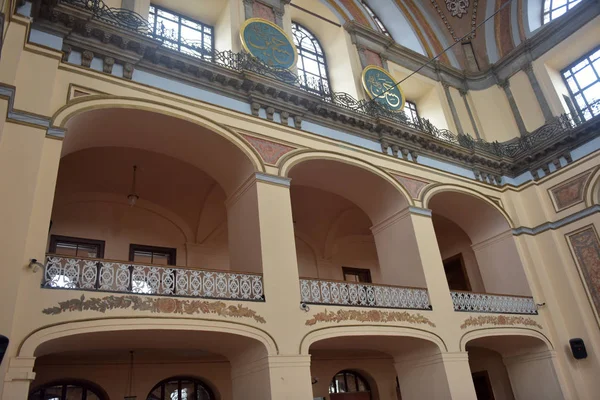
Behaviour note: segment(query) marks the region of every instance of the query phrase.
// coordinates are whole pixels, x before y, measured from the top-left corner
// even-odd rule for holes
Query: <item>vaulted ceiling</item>
[[[382,21],[396,42],[430,58],[442,53],[444,49],[467,36],[443,56],[439,60],[454,67],[474,72],[484,71],[524,41],[529,34],[530,24],[527,17],[528,13],[539,13],[538,18],[541,24],[541,7],[544,0],[365,0],[368,5]],[[359,24],[379,30],[360,0],[320,0],[334,12],[342,24],[351,20]],[[481,24],[502,6],[502,10],[474,32],[470,33],[477,25]]]

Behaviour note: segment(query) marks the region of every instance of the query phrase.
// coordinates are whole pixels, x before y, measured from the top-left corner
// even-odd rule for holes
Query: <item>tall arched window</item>
[[[383,34],[389,37],[391,37],[391,36],[386,28],[383,23],[375,13],[364,0],[361,2],[363,6],[377,25]]]
[[[28,400],[108,400],[108,397],[102,389],[92,383],[81,381],[57,381],[45,385],[36,389],[30,393]]]
[[[292,22],[292,30],[295,44],[298,51],[298,61],[297,63],[298,75],[301,81],[301,85],[307,90],[322,95],[329,95],[330,91],[326,59],[325,55],[319,42],[315,36],[309,31],[297,23]]]
[[[543,25],[561,16],[581,2],[581,0],[544,0],[543,19]]]
[[[159,382],[151,391],[147,397],[147,400],[215,400],[216,398],[208,385],[200,380],[192,377],[172,377]]]
[[[335,395],[345,393],[372,393],[366,379],[356,372],[348,370],[337,372],[330,384],[329,390],[332,400],[335,400]]]

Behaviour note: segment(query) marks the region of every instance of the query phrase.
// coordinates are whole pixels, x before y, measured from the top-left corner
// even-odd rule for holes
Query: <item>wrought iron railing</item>
[[[452,291],[451,295],[455,311],[491,313],[533,314],[537,314],[537,307],[533,298],[531,297],[478,293],[462,291]]]
[[[110,292],[131,293],[150,295],[159,295],[256,301],[264,301],[263,281],[262,274],[238,273],[223,271],[186,269],[178,267],[151,265],[99,259],[83,258],[49,254],[47,257],[42,284],[42,288],[85,290]]]
[[[177,38],[187,50],[183,53],[202,61],[212,63],[228,69],[240,72],[249,71],[298,87],[319,98],[323,102],[376,118],[385,118],[420,131],[441,141],[454,144],[467,149],[479,151],[500,157],[519,157],[546,143],[550,139],[557,137],[596,116],[600,115],[600,98],[590,105],[586,116],[580,113],[575,115],[563,114],[530,134],[507,142],[487,142],[481,139],[475,139],[469,134],[455,134],[446,129],[439,129],[424,117],[414,121],[408,120],[403,112],[393,112],[381,106],[377,102],[365,100],[357,100],[347,93],[331,91],[325,82],[319,79],[305,81],[289,70],[274,69],[246,53],[237,53],[230,51],[221,52],[211,48],[204,48],[192,41]],[[174,33],[164,29],[157,33],[153,33],[148,21],[138,14],[130,10],[110,8],[101,0],[57,0],[61,3],[81,8],[91,12],[94,18],[119,27],[149,36],[163,42],[165,48],[169,48],[168,44],[175,40]]]
[[[431,306],[427,289],[384,285],[327,280],[303,278],[300,279],[301,301],[308,304],[339,305],[343,306],[392,308],[401,309],[421,309],[430,310]]]

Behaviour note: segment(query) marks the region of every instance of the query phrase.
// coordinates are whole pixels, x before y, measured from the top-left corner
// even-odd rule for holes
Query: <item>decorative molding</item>
[[[401,322],[412,324],[426,324],[432,327],[437,327],[434,323],[426,317],[419,313],[415,313],[392,311],[368,310],[338,310],[337,312],[329,311],[325,310],[316,314],[305,322],[305,325],[312,326],[318,323],[338,323],[346,321],[352,321],[378,323]]]
[[[468,13],[469,0],[445,0],[446,7],[452,17],[462,18],[463,15]],[[458,36],[449,21],[441,7],[438,4],[437,0],[430,0],[432,5],[436,10],[439,16],[451,35],[454,41],[456,42],[460,41],[462,35]],[[463,40],[470,40],[475,38],[477,34],[477,31],[473,29],[477,26],[477,22],[478,0],[473,0],[472,12],[469,31],[474,32],[469,35]]]
[[[581,279],[586,291],[590,304],[595,311],[596,319],[600,324],[600,239],[593,224],[585,227],[577,231],[565,235],[569,244],[575,263],[578,268]]]
[[[112,310],[123,310],[130,309],[136,311],[148,311],[152,313],[192,315],[199,314],[214,314],[222,317],[241,318],[250,318],[261,324],[267,323],[265,319],[253,310],[240,304],[234,305],[228,305],[220,301],[184,300],[173,298],[152,298],[133,295],[119,296],[110,295],[101,298],[97,297],[86,299],[84,295],[80,297],[60,302],[58,306],[43,309],[42,313],[48,315],[57,315],[68,312],[72,312],[95,311],[103,313]]]
[[[430,182],[408,177],[406,176],[396,174],[392,174],[393,177],[406,189],[413,199],[418,199],[421,192]]]
[[[463,330],[469,327],[480,327],[485,325],[504,326],[511,326],[520,325],[539,328],[537,329],[544,329],[541,325],[533,319],[529,317],[517,316],[493,315],[486,315],[484,316],[470,317],[465,320],[461,326]]]
[[[296,150],[296,147],[289,146],[285,145],[275,142],[264,139],[259,138],[245,134],[241,134],[258,152],[265,163],[273,165],[277,164],[280,158],[291,151]]]
[[[255,175],[256,177],[256,181],[259,181],[278,185],[286,187],[290,186],[291,179],[289,178],[257,172]]]
[[[588,181],[594,171],[595,170],[589,170],[573,177],[568,180],[549,189],[549,193],[555,209],[558,212],[584,201],[585,194],[585,190]]]
[[[533,228],[525,227],[519,227],[512,230],[513,235],[517,236],[522,234],[535,235],[545,232],[549,230],[555,230],[572,223],[580,220],[596,213],[600,211],[600,205],[595,205],[585,209],[554,222],[547,222],[543,224],[537,226]]]

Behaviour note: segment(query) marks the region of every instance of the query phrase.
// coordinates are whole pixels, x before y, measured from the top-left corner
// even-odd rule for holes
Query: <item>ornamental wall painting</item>
[[[566,235],[568,241],[574,258],[579,269],[580,275],[590,299],[590,302],[595,310],[597,319],[600,314],[600,239],[594,225],[590,225],[572,233]]]

